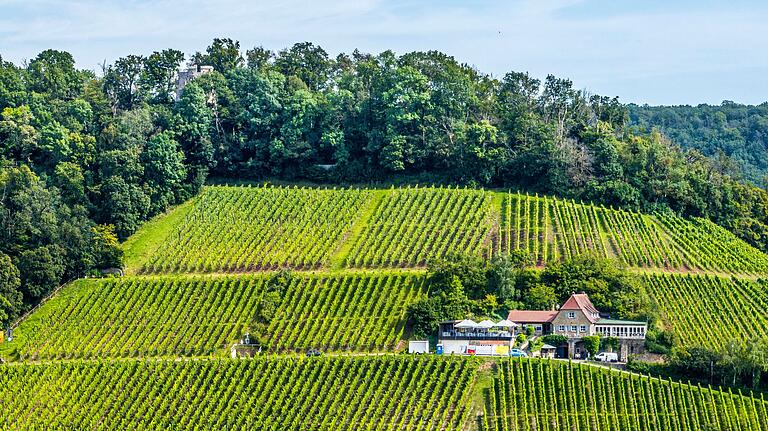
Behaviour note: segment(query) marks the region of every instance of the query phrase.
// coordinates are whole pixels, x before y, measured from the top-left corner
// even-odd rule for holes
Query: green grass
[[[146,223],[135,233],[122,244],[122,248],[124,252],[124,263],[126,276],[136,274],[140,271],[144,264],[158,249],[166,240],[168,236],[173,230],[187,215],[194,208],[195,202],[195,198],[188,201],[155,217]]]

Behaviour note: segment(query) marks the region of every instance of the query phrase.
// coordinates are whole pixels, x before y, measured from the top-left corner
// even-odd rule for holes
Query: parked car
[[[310,357],[314,357],[321,356],[322,354],[322,352],[316,349],[310,349],[309,351],[308,349],[307,356]]]
[[[597,361],[604,362],[618,362],[618,354],[616,353],[606,352],[602,352],[595,355],[594,359]]]
[[[509,355],[512,357],[528,357],[528,354],[522,350],[520,349],[511,349]]]

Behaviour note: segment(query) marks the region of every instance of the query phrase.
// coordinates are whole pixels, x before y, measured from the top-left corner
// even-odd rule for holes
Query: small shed
[[[554,359],[556,356],[556,352],[557,348],[554,346],[547,344],[545,344],[541,347],[540,352],[540,356],[541,358],[545,358]]]
[[[429,353],[429,341],[425,340],[419,340],[417,341],[409,341],[408,349],[408,353],[413,354],[424,354]]]

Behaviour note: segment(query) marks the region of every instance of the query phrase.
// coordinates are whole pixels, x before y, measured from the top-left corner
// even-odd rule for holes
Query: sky
[[[418,50],[439,50],[498,78],[510,71],[526,71],[541,79],[550,74],[571,79],[577,88],[601,95],[618,96],[622,102],[655,105],[717,103],[727,100],[754,105],[768,100],[768,2],[761,0],[462,0],[346,0],[332,1],[174,0],[0,0],[0,56],[19,65],[48,47],[72,52],[80,68],[99,70],[99,64],[130,54],[147,54],[167,48],[179,49],[188,55],[204,50],[214,37],[229,37],[239,40],[243,50],[260,45],[276,51],[302,41],[317,43],[332,55],[358,50],[375,53],[390,49],[400,54]]]

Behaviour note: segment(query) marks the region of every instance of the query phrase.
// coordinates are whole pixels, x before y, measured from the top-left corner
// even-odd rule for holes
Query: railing
[[[460,340],[467,339],[496,340],[509,340],[515,337],[509,332],[482,332],[478,333],[472,332],[444,331],[440,333],[440,338],[445,339],[456,339]]]
[[[646,339],[646,333],[644,332],[641,333],[637,332],[632,333],[607,330],[601,330],[597,329],[599,330],[595,330],[595,334],[607,337],[613,337],[621,339]]]

